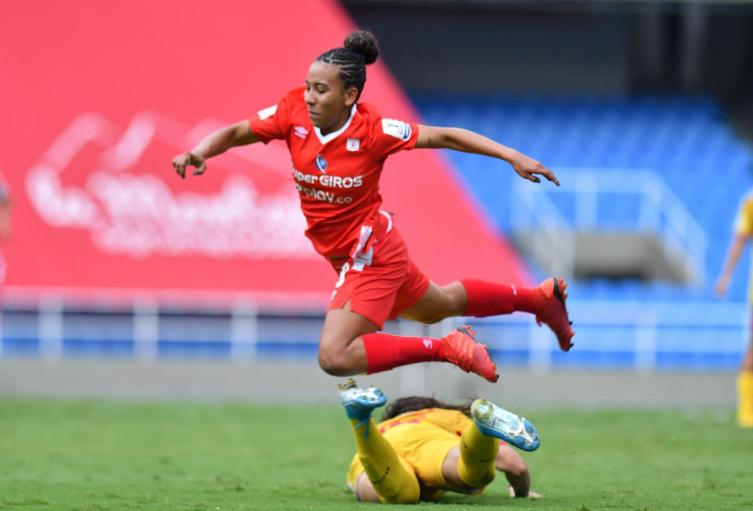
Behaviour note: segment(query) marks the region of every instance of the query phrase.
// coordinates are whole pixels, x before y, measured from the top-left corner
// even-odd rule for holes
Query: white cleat
[[[476,399],[471,406],[471,416],[475,424],[484,435],[498,438],[520,449],[527,451],[535,451],[540,445],[540,438],[537,430],[533,424],[525,418],[504,409],[485,399]]]
[[[387,403],[387,398],[381,390],[375,387],[362,388],[358,387],[355,381],[351,378],[346,383],[338,385],[339,395],[346,412],[347,418],[361,420],[369,417],[373,410],[382,406]]]

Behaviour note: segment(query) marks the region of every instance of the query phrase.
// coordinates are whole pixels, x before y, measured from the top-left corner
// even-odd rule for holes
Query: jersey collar
[[[357,110],[357,106],[355,103],[352,107],[351,112],[349,117],[341,128],[326,135],[323,135],[318,127],[314,126],[314,130],[319,140],[322,144],[326,144],[337,137],[345,131],[349,127],[354,116]]]

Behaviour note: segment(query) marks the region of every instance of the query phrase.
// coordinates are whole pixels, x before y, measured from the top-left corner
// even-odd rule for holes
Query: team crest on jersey
[[[316,161],[315,159],[317,169],[322,173],[326,173],[327,166],[327,162],[325,158],[320,154],[316,156]]]
[[[260,120],[264,120],[276,114],[277,109],[277,105],[276,104],[274,105],[269,107],[261,110],[257,113]]]
[[[410,124],[399,120],[391,119],[382,119],[382,129],[385,134],[392,136],[401,140],[406,141],[410,139],[412,131]]]
[[[295,126],[294,129],[294,134],[298,137],[304,139],[308,136],[309,132],[307,129],[301,126]]]
[[[360,148],[360,139],[352,138],[348,138],[346,142],[346,149],[349,151],[353,152],[357,152]]]

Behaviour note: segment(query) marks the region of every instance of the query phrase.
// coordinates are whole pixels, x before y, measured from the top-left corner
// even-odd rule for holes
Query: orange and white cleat
[[[499,377],[497,373],[496,366],[489,356],[486,346],[478,342],[475,337],[475,332],[467,325],[457,329],[446,336],[442,338],[442,355],[445,360],[457,366],[466,372],[471,372],[476,374],[493,383],[497,381]]]
[[[533,300],[536,306],[536,320],[539,325],[546,324],[556,335],[560,348],[564,351],[568,351],[573,347],[572,338],[575,334],[572,328],[572,323],[569,318],[566,306],[567,294],[566,292],[567,284],[563,278],[549,278],[542,282],[538,287],[537,291],[534,295]]]

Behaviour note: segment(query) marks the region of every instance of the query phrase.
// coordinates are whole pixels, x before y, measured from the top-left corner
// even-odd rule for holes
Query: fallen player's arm
[[[495,462],[495,468],[504,473],[510,488],[510,495],[514,497],[528,497],[530,493],[530,473],[527,465],[520,455],[508,445],[500,445],[500,447]]]
[[[527,496],[530,499],[535,500],[543,498],[544,497],[540,494],[534,491],[530,490]],[[515,493],[515,489],[510,485],[509,484],[508,489],[509,497],[514,498],[518,497]]]

